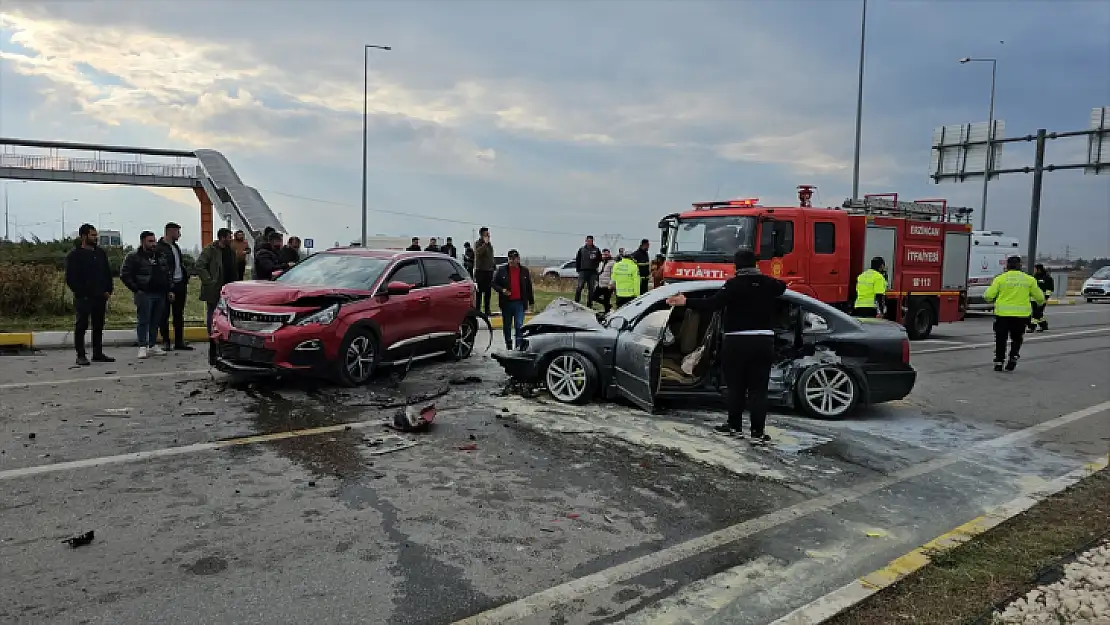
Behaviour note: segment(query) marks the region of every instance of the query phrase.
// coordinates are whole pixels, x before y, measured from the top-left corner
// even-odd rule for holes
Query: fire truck
[[[841,207],[812,208],[813,185],[798,186],[799,206],[768,207],[758,204],[758,198],[694,203],[689,211],[668,215],[660,221],[664,281],[726,279],[734,275],[733,256],[739,248],[756,252],[762,272],[787,282],[790,288],[849,312],[854,303],[856,279],[875,256],[883,257],[887,268],[887,319],[903,324],[911,340],[929,337],[935,324],[964,320],[967,308],[967,278],[971,236],[970,209],[950,207],[944,199],[901,201],[896,193],[867,195],[859,200],[846,200]]]

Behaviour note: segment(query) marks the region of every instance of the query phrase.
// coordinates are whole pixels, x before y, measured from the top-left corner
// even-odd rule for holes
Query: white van
[[[1005,271],[1007,257],[1020,254],[1018,239],[1004,235],[1002,231],[973,231],[971,249],[968,267],[968,305],[970,309],[989,309],[993,307],[982,298],[995,276]]]

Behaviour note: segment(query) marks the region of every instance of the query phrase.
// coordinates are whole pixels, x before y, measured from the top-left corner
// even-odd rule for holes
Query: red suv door
[[[427,286],[427,290],[431,297],[430,323],[434,325],[434,332],[448,332],[453,334],[458,331],[471,306],[472,289],[471,284],[464,269],[454,260],[445,256],[441,258],[422,258]]]
[[[414,344],[420,350],[420,344],[426,340],[426,335],[433,331],[429,327],[432,317],[430,313],[431,299],[425,287],[425,280],[421,265],[417,259],[401,261],[391,270],[382,284],[387,285],[391,282],[403,282],[414,287],[408,294],[390,296],[381,303],[378,321],[382,331],[382,350],[386,352],[384,360],[389,360],[397,355],[389,350],[404,348],[407,353]]]

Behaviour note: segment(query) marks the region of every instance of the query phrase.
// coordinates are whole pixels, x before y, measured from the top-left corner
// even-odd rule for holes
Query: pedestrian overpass
[[[268,226],[285,233],[283,225],[255,188],[245,185],[226,158],[217,150],[199,149],[191,151],[7,138],[0,137],[0,179],[157,187],[191,188],[200,204],[200,229],[202,246],[213,241],[214,217],[217,213],[225,221],[255,237]]]

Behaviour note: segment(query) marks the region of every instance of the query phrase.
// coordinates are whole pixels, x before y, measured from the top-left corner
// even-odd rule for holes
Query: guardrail
[[[197,179],[202,175],[200,166],[194,165],[177,165],[62,157],[37,155],[27,155],[0,153],[0,167],[81,173],[92,173],[155,177]]]

